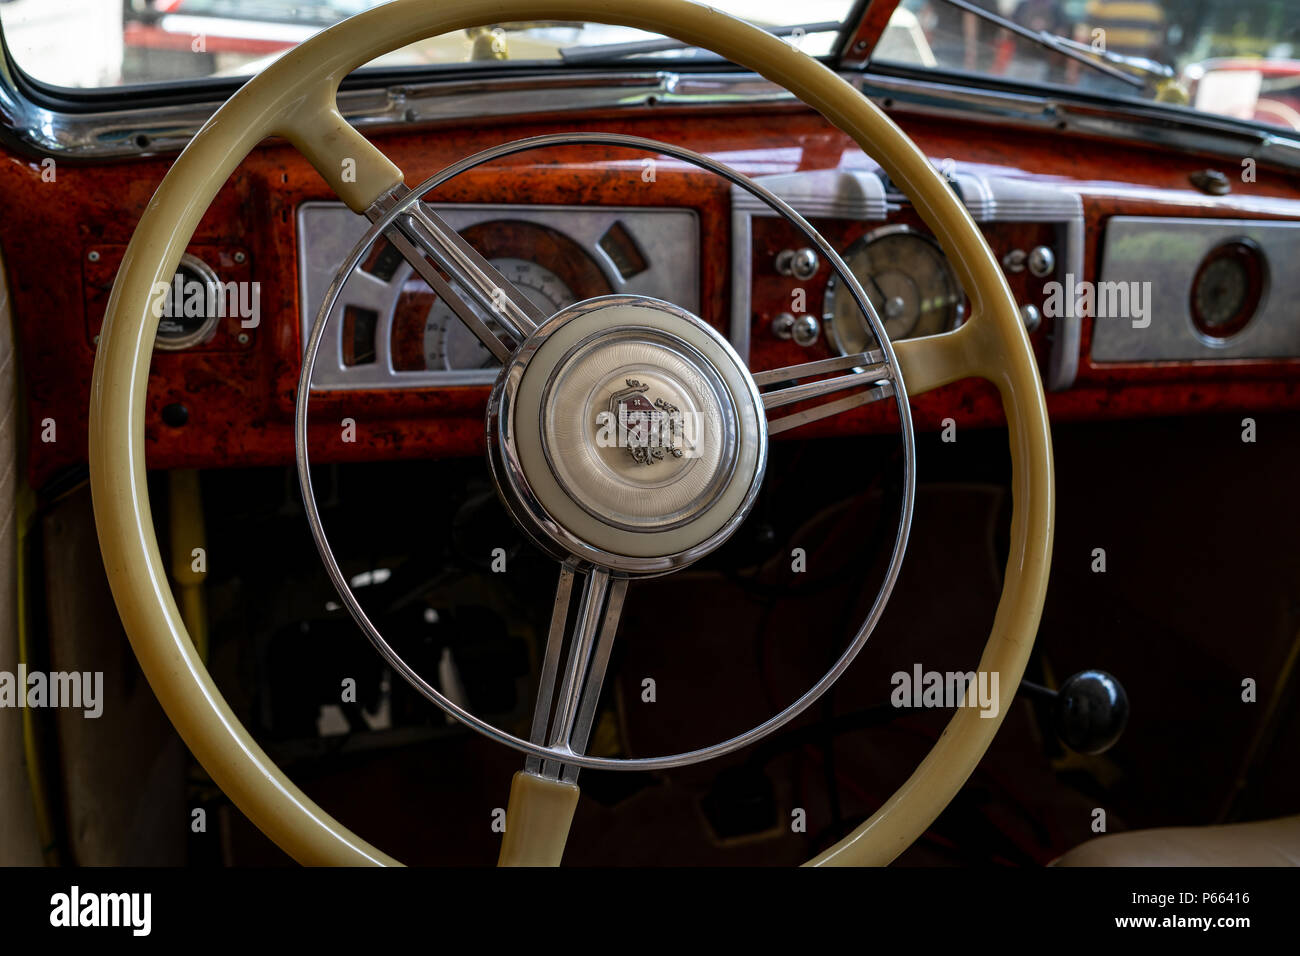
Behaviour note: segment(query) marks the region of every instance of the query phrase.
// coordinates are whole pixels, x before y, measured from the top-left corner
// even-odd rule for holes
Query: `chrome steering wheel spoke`
[[[556,698],[556,681],[566,636],[569,608],[576,571],[571,563],[562,564],[548,635],[530,737],[533,744],[544,745],[560,754],[583,755],[592,729],[628,585],[627,578],[612,578],[606,570],[594,567],[586,572],[562,683]],[[525,771],[550,779],[575,783],[580,767],[531,755],[527,756]]]
[[[769,413],[768,434],[775,434],[890,397],[895,394],[894,371],[881,351],[869,351],[755,373],[753,379],[761,394],[764,407]],[[772,417],[769,412],[776,409],[843,391],[865,387],[865,391],[790,414]],[[846,373],[824,378],[818,377],[840,372]]]
[[[513,352],[548,316],[467,242],[436,212],[421,199],[406,205],[397,218],[384,228],[384,236],[488,350],[501,362],[505,362]],[[387,192],[366,210],[366,216],[373,222],[384,220],[390,211],[409,197],[412,191],[400,183]],[[507,334],[505,339],[493,329],[492,322]]]

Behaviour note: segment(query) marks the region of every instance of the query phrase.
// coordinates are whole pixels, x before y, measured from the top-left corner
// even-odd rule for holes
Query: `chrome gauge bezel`
[[[1248,236],[1241,235],[1221,240],[1202,256],[1197,265],[1188,288],[1187,318],[1193,333],[1202,344],[1214,349],[1224,349],[1236,343],[1251,326],[1266,304],[1270,283],[1271,268],[1267,254],[1260,244]],[[1236,263],[1242,260],[1248,264],[1239,266],[1242,270],[1243,292],[1241,303],[1230,319],[1218,326],[1211,326],[1201,310],[1198,299],[1209,269],[1220,262]]]
[[[960,325],[965,316],[964,295],[960,282],[940,244],[930,235],[906,224],[889,224],[869,231],[850,244],[840,256],[852,271],[851,259],[858,250],[884,238],[895,235],[906,235],[917,238],[932,246],[948,271],[953,284],[962,294],[955,306],[953,318],[942,331],[951,331]],[[835,308],[841,282],[838,275],[833,270],[825,286],[822,315],[822,323],[828,344],[839,354],[846,355],[851,353],[839,335],[835,320]],[[887,320],[882,315],[882,323]]]
[[[160,331],[155,338],[154,349],[162,351],[182,351],[208,342],[215,336],[221,317],[218,310],[213,309],[204,318],[203,322],[193,331],[182,335],[166,336]],[[196,273],[206,289],[209,304],[218,302],[222,294],[222,285],[216,272],[205,261],[190,253],[184,253],[179,261],[177,272],[186,267]]]

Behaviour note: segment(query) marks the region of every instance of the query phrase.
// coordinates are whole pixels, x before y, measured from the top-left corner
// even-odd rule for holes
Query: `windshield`
[[[72,88],[107,87],[210,77],[239,77],[254,74],[288,49],[342,19],[383,4],[382,0],[27,0],[0,0],[0,23],[13,58],[24,72],[47,85]],[[506,24],[432,38],[387,55],[370,65],[390,67],[488,63],[593,63],[632,58],[652,63],[665,59],[705,59],[698,50],[670,48],[655,35],[632,29],[579,22],[541,22]],[[834,46],[838,29],[852,8],[853,0],[806,0],[798,5],[778,0],[713,0],[712,6],[788,36],[791,41],[813,56],[829,55]]]
[[[1165,102],[1290,130],[1300,130],[1300,0],[965,0],[967,7],[946,0],[902,0],[872,62],[963,72],[1035,85],[1071,88],[1108,96]],[[1003,17],[1021,30],[987,21],[969,6]]]

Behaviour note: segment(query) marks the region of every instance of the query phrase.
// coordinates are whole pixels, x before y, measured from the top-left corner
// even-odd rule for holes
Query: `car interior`
[[[737,867],[840,865],[1007,868],[1300,865],[1300,162],[1300,17],[1293,0],[767,0],[0,0],[0,866],[217,868],[310,865]]]

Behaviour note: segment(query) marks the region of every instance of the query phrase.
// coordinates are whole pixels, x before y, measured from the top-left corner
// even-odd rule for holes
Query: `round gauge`
[[[442,299],[437,299],[426,317],[423,336],[425,368],[432,370],[458,370],[490,368],[498,364],[497,360]],[[525,295],[549,317],[577,301],[575,294],[554,272],[534,262],[508,257],[489,260],[507,280]],[[501,330],[494,317],[485,317],[486,325],[499,334]],[[422,280],[417,277],[407,282],[416,286],[416,291],[426,288]]]
[[[217,306],[223,291],[218,276],[205,262],[192,254],[187,253],[182,256],[163,307],[154,347],[161,350],[182,350],[205,342],[215,333],[220,318]]]
[[[612,292],[609,281],[588,253],[576,242],[556,230],[535,223],[510,220],[495,220],[468,227],[460,235],[548,316],[576,302]],[[495,368],[498,362],[459,318],[409,267],[405,267],[405,276],[393,319],[393,363],[396,370],[466,371]],[[494,316],[481,316],[494,331],[500,331]]]
[[[937,242],[905,226],[888,226],[867,234],[850,247],[843,258],[882,320],[891,340],[936,334],[953,329],[961,316],[963,297],[960,285]],[[843,355],[867,351],[876,339],[856,302],[834,273],[828,281],[823,316],[829,340]]]
[[[1262,252],[1251,240],[1239,239],[1220,244],[1210,251],[1202,262],[1193,280],[1190,301],[1190,311],[1193,324],[1202,337],[1217,345],[1240,332],[1256,314],[1262,297],[1265,283],[1265,265]]]

